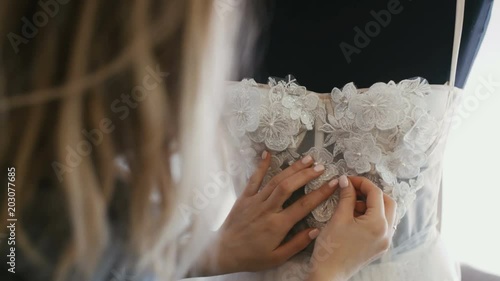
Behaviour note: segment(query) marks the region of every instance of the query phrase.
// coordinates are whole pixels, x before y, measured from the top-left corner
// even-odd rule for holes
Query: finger
[[[273,209],[281,210],[283,205],[285,201],[289,199],[293,192],[294,192],[322,174],[325,169],[323,165],[316,165],[316,166],[302,170],[294,174],[288,178],[280,182],[274,189],[269,197],[266,201],[268,206]]]
[[[267,151],[263,151],[261,158],[262,158],[256,170],[251,177],[250,176],[249,182],[242,194],[242,196],[251,196],[255,195],[258,191],[262,183],[262,181],[270,165],[271,161],[271,155]]]
[[[284,180],[290,177],[296,173],[308,168],[312,165],[314,161],[312,157],[308,155],[300,160],[295,162],[289,167],[271,179],[262,189],[259,193],[259,196],[262,197],[262,200],[266,200],[271,194],[276,187]]]
[[[327,183],[326,183],[319,188],[302,197],[284,210],[283,209],[283,214],[291,224],[295,224],[302,219],[311,212],[318,206],[332,195],[338,187],[338,179],[335,179]]]
[[[337,219],[343,218],[348,219],[352,219],[354,216],[354,212],[356,200],[356,193],[355,189],[349,179],[343,174],[339,179],[339,185],[341,189],[339,202],[333,216]]]
[[[382,190],[378,187],[371,181],[364,177],[354,176],[350,176],[349,179],[353,186],[360,191],[362,195],[366,197],[366,208],[367,206],[366,214],[374,213],[380,215],[384,215],[383,194]]]
[[[394,228],[396,221],[396,216],[397,204],[391,197],[386,194],[383,194],[384,205],[385,209],[385,214],[388,224],[388,226],[394,230],[396,230]]]
[[[289,241],[280,246],[273,251],[273,253],[279,261],[283,262],[287,260],[295,255],[301,251],[306,247],[319,235],[320,231],[319,229],[314,229],[310,228],[302,231],[298,233]]]

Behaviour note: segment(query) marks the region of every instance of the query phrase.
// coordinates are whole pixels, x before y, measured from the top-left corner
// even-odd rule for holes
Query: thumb
[[[352,218],[353,216],[356,203],[356,199],[357,197],[356,192],[350,180],[344,174],[339,178],[340,194],[340,198],[339,202],[337,206],[336,215],[340,215],[341,217],[345,217]]]

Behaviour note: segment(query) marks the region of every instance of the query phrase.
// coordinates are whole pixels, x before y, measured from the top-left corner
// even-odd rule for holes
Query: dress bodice
[[[247,177],[253,170],[255,155],[259,155],[264,149],[272,153],[272,164],[265,177],[264,184],[288,165],[305,155],[311,155],[317,163],[325,165],[325,172],[317,179],[306,185],[303,192],[308,193],[318,188],[324,183],[343,174],[364,176],[371,180],[398,203],[397,220],[400,226],[394,240],[393,247],[411,248],[410,244],[419,243],[415,237],[423,236],[437,225],[436,214],[440,181],[442,148],[451,119],[455,92],[448,86],[429,85],[425,79],[419,78],[410,79],[399,82],[377,83],[366,89],[357,89],[352,82],[340,89],[335,87],[329,94],[320,94],[309,91],[290,77],[284,80],[269,79],[268,85],[260,85],[249,79],[228,85],[225,123],[244,164]],[[313,211],[306,220],[310,227],[321,227],[329,220],[337,204],[339,193],[337,192]]]

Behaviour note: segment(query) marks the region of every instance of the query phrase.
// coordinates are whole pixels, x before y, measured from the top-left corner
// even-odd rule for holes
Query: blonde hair
[[[0,118],[2,133],[8,137],[0,140],[1,168],[15,167],[16,232],[17,246],[31,269],[37,270],[40,279],[63,280],[100,280],[99,269],[105,268],[104,263],[120,258],[120,262],[139,265],[138,270],[150,271],[166,280],[182,277],[208,240],[206,233],[209,217],[217,210],[208,208],[187,221],[179,218],[178,204],[191,204],[192,191],[206,179],[209,167],[220,167],[221,159],[216,140],[221,101],[221,86],[232,58],[232,36],[238,24],[222,24],[214,15],[214,2],[206,0],[174,0],[84,1],[52,0],[50,5],[27,0],[1,2],[0,33],[3,39],[0,49]],[[176,154],[180,159],[180,178],[175,180],[171,159]],[[7,219],[7,195],[2,191],[2,223]],[[117,165],[119,158],[124,165]]]

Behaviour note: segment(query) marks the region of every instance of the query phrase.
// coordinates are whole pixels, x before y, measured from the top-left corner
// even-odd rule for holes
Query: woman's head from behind
[[[222,30],[223,24],[214,16],[216,5],[211,1],[184,0],[70,1],[24,1],[0,3],[0,33],[3,39],[0,48],[0,123],[4,137],[0,141],[1,166],[3,171],[15,167],[16,241],[18,260],[29,270],[38,270],[39,279],[64,280],[93,279],[106,278],[100,274],[120,263],[140,264],[141,268],[169,278],[185,272],[189,263],[206,241],[197,236],[206,226],[201,216],[186,219],[178,216],[179,204],[189,202],[191,188],[200,184],[209,165],[218,163],[215,138],[218,121],[219,87],[229,67],[232,30]],[[181,177],[177,178],[172,172],[171,157],[179,154]],[[2,222],[7,220],[8,192],[2,192]],[[183,232],[190,232],[192,237],[182,237]],[[208,209],[198,213],[208,215],[212,212]]]

